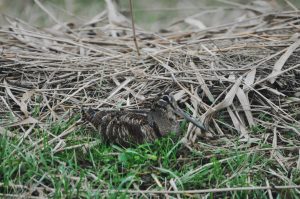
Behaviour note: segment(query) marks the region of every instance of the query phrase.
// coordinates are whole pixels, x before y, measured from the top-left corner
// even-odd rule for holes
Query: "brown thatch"
[[[166,91],[172,92],[177,100],[190,110],[193,116],[204,122],[209,129],[209,134],[203,134],[190,125],[184,139],[195,142],[196,138],[205,139],[209,137],[226,137],[225,147],[230,147],[233,140],[254,144],[262,141],[275,147],[300,146],[300,68],[299,11],[287,11],[282,12],[263,14],[237,22],[215,27],[211,27],[200,30],[189,29],[182,32],[151,33],[138,28],[136,32],[140,55],[138,55],[134,44],[132,31],[130,27],[117,26],[103,14],[99,20],[84,24],[61,24],[55,27],[40,29],[18,19],[6,17],[10,25],[0,28],[0,108],[1,122],[0,133],[19,137],[23,142],[29,135],[34,148],[39,146],[40,140],[35,140],[31,130],[36,126],[48,132],[49,121],[65,120],[79,111],[80,107],[133,109],[149,108],[149,100]],[[49,144],[56,144],[77,126],[73,125],[57,138],[49,132]],[[293,158],[278,156],[278,160],[288,168],[295,166],[296,151]],[[182,178],[183,182],[193,176],[192,172]],[[68,146],[59,146],[54,150],[59,151]],[[210,144],[219,145],[213,138]],[[263,133],[254,129],[265,129]]]
[[[74,26],[63,25],[57,29],[41,29],[33,27],[20,20],[8,18],[10,25],[0,30],[2,47],[1,52],[1,113],[3,118],[1,122],[5,126],[10,126],[12,121],[8,120],[8,112],[14,115],[14,123],[32,117],[34,106],[39,102],[41,111],[36,118],[38,122],[42,123],[49,119],[54,120],[61,119],[62,113],[68,111],[72,113],[81,106],[87,107],[126,108],[134,109],[146,106],[147,100],[165,91],[173,92],[180,102],[186,102],[190,110],[205,121],[216,134],[235,134],[247,138],[256,136],[250,134],[247,128],[254,125],[260,125],[272,129],[274,125],[281,129],[291,129],[299,135],[297,128],[299,116],[295,108],[299,102],[299,70],[298,47],[300,43],[297,35],[298,27],[298,21],[297,12],[285,12],[277,14],[273,13],[247,20],[248,26],[244,28],[244,23],[236,23],[213,28],[207,30],[176,33],[154,34],[137,29],[137,38],[141,54],[137,55],[130,28],[109,28],[95,24],[91,26],[79,25]],[[263,113],[265,117],[270,116],[270,123],[263,122],[260,117]],[[116,37],[111,36],[115,32],[123,35]],[[223,116],[221,122],[219,116]],[[227,34],[229,29],[231,33]]]

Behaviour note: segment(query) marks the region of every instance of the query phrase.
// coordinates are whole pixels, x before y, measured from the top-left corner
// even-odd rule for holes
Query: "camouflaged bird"
[[[150,142],[171,132],[176,132],[177,134],[180,130],[177,115],[178,115],[191,122],[198,127],[204,130],[206,130],[204,126],[183,112],[178,106],[174,98],[170,95],[164,95],[154,102],[150,110],[140,113],[130,111],[106,110],[98,111],[90,108],[86,111],[82,110],[82,119],[91,123],[95,127],[96,127],[105,142],[116,144],[123,146],[128,146],[132,144],[141,144],[145,142]]]

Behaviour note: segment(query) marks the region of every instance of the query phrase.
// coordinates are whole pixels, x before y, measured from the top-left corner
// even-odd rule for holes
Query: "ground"
[[[299,198],[300,175],[300,109],[299,34],[299,12],[293,2],[280,2],[286,10],[262,10],[254,5],[233,4],[229,2],[226,7],[204,11],[190,19],[187,14],[182,14],[170,24],[149,26],[140,21],[136,31],[137,48],[133,42],[134,38],[131,28],[118,25],[105,13],[96,17],[63,18],[59,14],[58,4],[41,1],[41,5],[34,5],[40,12],[28,20],[5,16],[0,32],[0,195],[5,198],[90,198],[171,197],[182,198],[199,197],[222,198]],[[201,132],[185,121],[181,121],[181,133],[169,135],[153,142],[127,148],[102,142],[100,132],[81,120],[81,110],[89,108],[130,110],[150,108],[152,100],[164,91],[171,92],[183,109],[205,124],[209,131]],[[94,7],[104,11],[103,3]],[[217,24],[208,24],[209,19],[213,19]],[[202,18],[208,12],[210,18]],[[129,11],[125,9],[123,13],[127,15]],[[40,20],[41,24],[31,23]],[[47,16],[50,22],[44,21]]]

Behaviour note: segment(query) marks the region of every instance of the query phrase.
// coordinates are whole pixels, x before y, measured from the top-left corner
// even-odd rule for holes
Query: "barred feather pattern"
[[[91,109],[87,111],[83,111],[83,120],[90,122],[99,132],[105,142],[116,144],[124,146],[128,146],[132,144],[140,144],[145,142],[149,142],[153,141],[158,138],[163,136],[172,131],[178,131],[179,125],[177,121],[169,118],[166,116],[167,110],[153,110],[143,114],[128,111],[108,110],[98,111]]]

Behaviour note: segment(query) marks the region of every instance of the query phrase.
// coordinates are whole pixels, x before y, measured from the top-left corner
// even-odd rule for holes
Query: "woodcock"
[[[176,119],[178,115],[191,122],[199,128],[206,130],[206,128],[200,123],[183,112],[178,106],[174,98],[170,95],[164,95],[156,100],[149,111],[142,112],[142,113],[130,111],[108,110],[97,111],[90,108],[86,111],[82,110],[82,119],[91,123],[99,132],[105,142],[116,144],[123,146],[128,146],[132,144],[140,144],[146,142],[150,142],[171,132],[179,133],[179,121]]]

